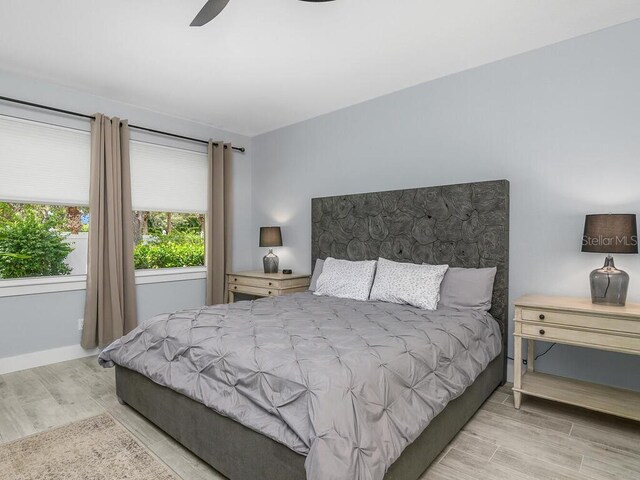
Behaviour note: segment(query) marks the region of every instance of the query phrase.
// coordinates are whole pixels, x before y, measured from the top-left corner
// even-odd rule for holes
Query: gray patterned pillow
[[[349,298],[363,301],[368,299],[376,268],[376,261],[354,261],[340,260],[330,257],[324,261],[322,272],[317,280],[315,295],[332,296],[342,298]]]
[[[441,285],[441,294],[439,306],[444,307],[463,309],[477,309],[488,311],[491,309],[493,286],[497,270],[495,266],[490,268],[450,268],[446,273]]]
[[[324,263],[324,260],[320,259],[317,259],[315,265],[312,275],[312,277],[310,281],[309,290],[313,292],[317,289],[317,281],[319,277],[322,272]]]
[[[406,303],[426,310],[437,310],[441,283],[449,265],[423,265],[407,263],[399,263],[379,258],[375,280],[369,299],[401,304]]]

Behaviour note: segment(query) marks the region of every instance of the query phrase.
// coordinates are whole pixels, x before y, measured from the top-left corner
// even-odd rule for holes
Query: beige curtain
[[[91,141],[90,218],[87,287],[82,343],[83,348],[103,347],[137,327],[135,283],[133,253],[133,221],[129,150],[129,128],[127,122],[97,114],[92,124]]]
[[[206,299],[207,305],[226,303],[227,290],[226,277],[230,247],[229,208],[230,161],[232,152],[231,146],[217,141],[217,146],[210,140],[208,150],[209,167],[208,172],[208,210],[206,222],[206,235],[205,240],[207,275]]]

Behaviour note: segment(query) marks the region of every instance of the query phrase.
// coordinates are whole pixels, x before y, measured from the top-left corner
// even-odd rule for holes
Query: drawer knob
[[[234,286],[234,290],[237,290],[238,287],[236,286]]]
[[[539,317],[540,320],[544,320],[545,319],[545,315],[544,314],[540,314]]]
[[[545,331],[546,330],[542,329],[539,331],[540,335],[545,335]]]
[[[268,294],[271,295],[272,293],[272,291],[269,291]]]
[[[236,278],[234,278],[234,281],[236,282],[239,280]]]
[[[269,282],[268,285],[271,286],[272,286],[272,282]]]

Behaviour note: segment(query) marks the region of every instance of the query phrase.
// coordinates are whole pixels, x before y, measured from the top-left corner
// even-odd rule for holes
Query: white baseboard
[[[61,362],[99,354],[100,349],[95,349],[87,350],[78,345],[72,345],[64,347],[29,353],[11,357],[0,358],[0,374],[4,374],[28,369]]]

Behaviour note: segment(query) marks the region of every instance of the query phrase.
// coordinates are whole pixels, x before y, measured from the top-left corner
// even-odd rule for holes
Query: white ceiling
[[[110,98],[197,121],[234,132],[255,135],[436,78],[640,17],[640,0],[340,0],[324,3],[311,3],[294,0],[231,0],[225,12],[201,29],[188,26],[205,0],[0,0],[0,69],[17,71]]]

